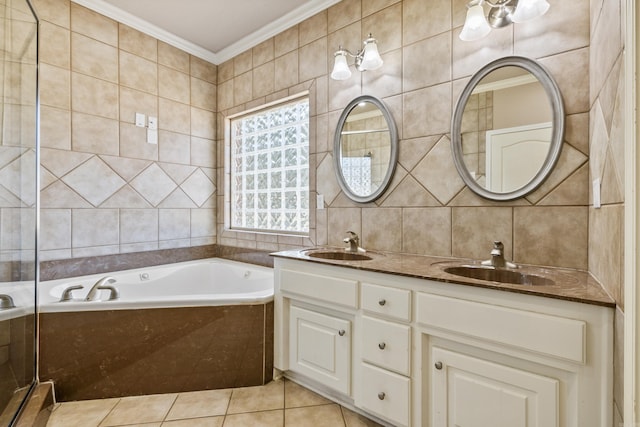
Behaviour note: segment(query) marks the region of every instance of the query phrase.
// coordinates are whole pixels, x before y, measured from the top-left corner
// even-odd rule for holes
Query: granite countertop
[[[565,300],[615,308],[615,302],[589,273],[584,271],[552,267],[543,267],[520,265],[517,272],[539,275],[553,280],[554,284],[544,285],[527,285],[496,282],[463,277],[445,272],[444,268],[449,266],[468,265],[479,267],[481,262],[476,260],[368,251],[364,253],[373,259],[362,261],[347,261],[317,258],[312,258],[306,254],[310,251],[344,251],[344,248],[304,248],[271,253],[273,257],[292,259],[321,264],[338,266],[374,272],[378,272],[455,284],[479,287]]]

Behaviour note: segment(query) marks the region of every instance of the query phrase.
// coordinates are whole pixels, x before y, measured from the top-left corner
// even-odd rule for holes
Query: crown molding
[[[238,41],[223,49],[217,53],[218,58],[221,63],[226,61],[270,38],[311,17],[320,12],[341,1],[342,0],[319,0],[315,1],[311,1],[295,9]]]
[[[274,21],[216,53],[210,51],[196,44],[182,38],[121,9],[103,0],[71,0],[71,1],[131,27],[146,34],[211,63],[218,65],[278,34],[296,24],[337,3],[342,0],[320,0],[306,3]]]

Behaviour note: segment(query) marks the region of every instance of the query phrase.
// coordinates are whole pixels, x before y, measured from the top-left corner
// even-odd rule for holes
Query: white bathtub
[[[273,300],[273,272],[270,268],[216,258],[205,259],[138,269],[40,282],[38,291],[40,312],[64,312],[182,307],[253,304],[261,304]],[[99,301],[83,301],[92,287],[99,279],[108,276],[117,280],[113,285],[119,290],[119,299],[108,301],[110,290],[100,290]],[[73,300],[62,302],[60,300],[65,288],[81,285],[85,288],[72,291]]]

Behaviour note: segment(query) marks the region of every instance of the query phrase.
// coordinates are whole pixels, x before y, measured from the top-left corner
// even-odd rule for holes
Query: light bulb
[[[518,23],[519,23],[531,20],[541,16],[546,13],[550,6],[546,0],[519,0],[515,10],[512,16],[512,21]]]
[[[480,39],[488,34],[491,30],[484,14],[484,10],[480,3],[468,8],[464,26],[459,36],[460,39],[464,41],[474,41]]]
[[[364,43],[363,57],[360,66],[361,70],[374,70],[379,68],[383,65],[383,61],[378,51],[377,44],[376,40],[369,35],[369,37]]]
[[[340,50],[335,53],[335,60],[333,69],[331,73],[331,78],[335,80],[344,80],[348,79],[351,75],[351,71],[347,62],[346,54],[344,50]]]

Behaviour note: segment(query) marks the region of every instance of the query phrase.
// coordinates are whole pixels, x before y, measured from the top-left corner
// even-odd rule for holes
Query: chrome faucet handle
[[[110,291],[110,295],[108,299],[109,300],[115,300],[119,299],[119,292],[117,288],[113,286],[109,285],[104,285],[96,287],[96,289],[104,290],[108,290]]]
[[[85,299],[87,301],[92,301],[96,299],[100,289],[110,289],[105,286],[115,283],[117,281],[113,277],[107,276],[97,281],[90,290]],[[113,290],[111,294],[113,297]],[[115,290],[115,288],[111,287],[112,288]]]
[[[494,241],[493,244],[493,248],[490,253],[493,256],[503,256],[504,250],[504,244],[500,241]]]
[[[486,260],[481,262],[481,266],[482,265],[490,266],[496,268],[519,268],[516,264],[505,260],[504,255],[504,244],[500,241],[493,241],[493,247],[490,253],[492,259]]]
[[[75,285],[69,287],[64,290],[60,299],[60,302],[70,301],[73,300],[72,291],[77,290],[83,289],[85,287],[82,285]]]
[[[359,237],[355,232],[351,231],[346,231],[348,232],[349,236],[343,239],[343,242],[349,244],[349,247],[344,249],[347,251],[352,252],[358,252],[359,250]]]

